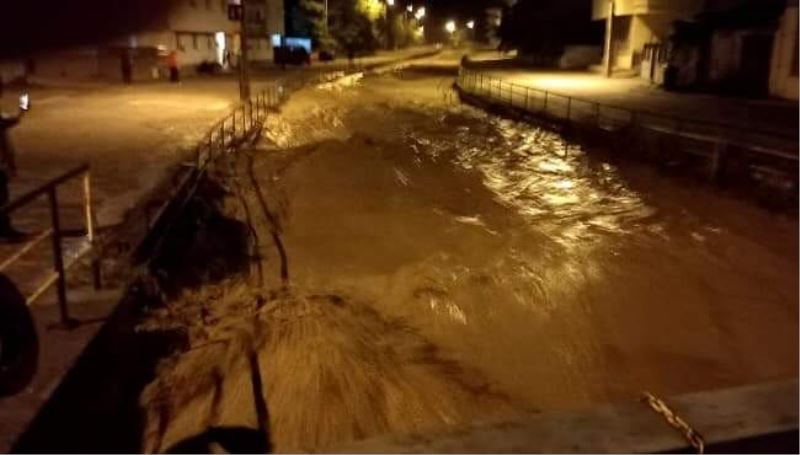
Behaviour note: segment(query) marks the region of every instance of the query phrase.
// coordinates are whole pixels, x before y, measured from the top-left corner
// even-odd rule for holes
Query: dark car
[[[285,46],[283,47],[275,48],[275,63],[280,64],[303,65],[311,65],[311,57],[308,51],[304,47],[298,46]]]
[[[319,61],[325,62],[332,61],[336,58],[335,52],[331,50],[321,50],[318,57]]]

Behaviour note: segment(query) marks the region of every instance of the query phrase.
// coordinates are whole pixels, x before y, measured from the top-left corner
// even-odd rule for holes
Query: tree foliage
[[[557,1],[535,0],[521,0],[505,11],[504,18],[499,30],[502,46],[508,48],[516,47],[525,53],[546,57],[559,56],[567,44],[602,43],[602,24],[592,24],[591,19],[591,2],[586,0],[561,0]]]
[[[311,37],[316,47],[328,47],[332,44],[331,39],[326,27],[325,20],[325,0],[297,0],[292,10],[290,18],[291,22],[291,29],[293,33],[299,36]]]
[[[331,0],[330,21],[331,34],[342,50],[349,54],[359,54],[374,51],[378,46],[377,30],[375,26],[376,20],[370,19],[373,12],[370,8],[370,2],[363,0]]]

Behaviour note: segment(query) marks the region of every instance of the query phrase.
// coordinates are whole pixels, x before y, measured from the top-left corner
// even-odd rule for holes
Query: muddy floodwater
[[[383,76],[300,91],[270,123],[266,138],[216,175],[227,192],[221,207],[227,217],[250,224],[261,265],[181,292],[166,308],[154,310],[143,330],[186,327],[192,349],[165,362],[140,400],[148,413],[145,450],[165,450],[214,426],[257,430],[260,414],[274,451],[321,450],[360,439],[394,433],[435,433],[530,412],[582,408],[601,403],[634,401],[646,390],[662,396],[798,376],[797,218],[766,210],[685,177],[618,160],[603,151],[566,143],[558,134],[530,125],[501,119],[453,102],[445,79],[408,74]],[[253,367],[257,369],[265,402],[253,399]]]

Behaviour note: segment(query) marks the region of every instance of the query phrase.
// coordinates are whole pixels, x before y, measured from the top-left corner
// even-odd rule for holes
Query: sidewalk
[[[790,101],[775,99],[749,99],[718,96],[713,94],[668,92],[639,78],[606,78],[600,75],[586,72],[555,71],[513,68],[498,68],[496,62],[473,63],[473,69],[485,71],[508,82],[560,94],[636,110],[647,111],[694,120],[727,124],[743,128],[771,131],[781,135],[796,135],[798,130],[798,103]]]

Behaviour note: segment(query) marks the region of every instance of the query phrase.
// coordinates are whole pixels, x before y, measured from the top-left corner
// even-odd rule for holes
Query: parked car
[[[202,61],[197,67],[197,74],[216,74],[222,71],[222,67],[219,63],[210,61]]]
[[[275,48],[275,63],[280,64],[303,65],[311,65],[311,57],[308,51],[303,46],[285,46],[283,47]]]
[[[336,57],[335,52],[331,50],[320,50],[319,53],[318,57],[319,61],[324,62],[333,61]]]

